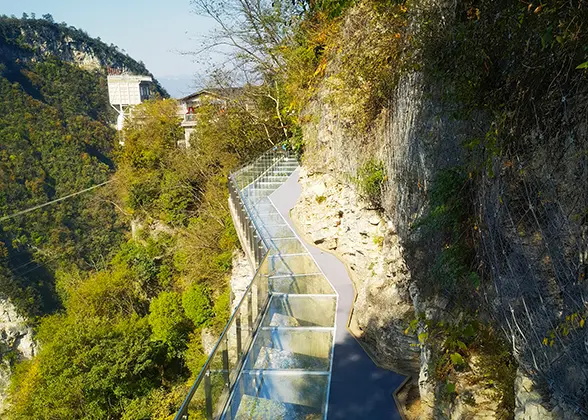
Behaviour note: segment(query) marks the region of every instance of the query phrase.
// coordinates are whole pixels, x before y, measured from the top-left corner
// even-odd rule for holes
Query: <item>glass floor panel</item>
[[[260,233],[266,238],[270,238],[274,239],[279,238],[289,238],[295,236],[293,232],[289,226],[285,224],[281,225],[266,225],[260,226]]]
[[[267,202],[261,202],[255,205],[252,209],[253,210],[255,214],[279,214],[278,212],[273,205],[269,201]]]
[[[286,239],[284,238],[273,238],[268,241],[270,247],[275,250],[282,254],[299,254],[308,253],[307,249],[303,245],[297,238]]]
[[[266,214],[260,213],[254,213],[252,216],[257,220],[259,220],[261,224],[268,225],[277,225],[284,224],[286,223],[282,216],[278,213],[264,213]]]
[[[323,274],[312,274],[310,275],[298,275],[272,276],[269,278],[271,290],[275,293],[296,294],[335,294],[335,292],[330,284]]]
[[[276,370],[299,369],[313,371],[329,371],[333,337],[333,330],[314,329],[267,329],[259,331],[249,354],[245,368],[247,370],[263,369],[268,370]]]
[[[268,308],[261,323],[262,327],[333,327],[335,322],[336,300],[336,296],[313,296],[295,295],[291,296],[287,295],[273,295]]]
[[[313,258],[306,252],[305,255],[271,255],[269,261],[269,274],[274,275],[303,274],[311,274],[320,273],[320,270]]]
[[[235,388],[235,393],[225,413],[224,419],[250,420],[316,420],[323,419],[325,414],[327,393],[329,377],[325,374],[298,373],[294,374],[275,372],[244,372]]]

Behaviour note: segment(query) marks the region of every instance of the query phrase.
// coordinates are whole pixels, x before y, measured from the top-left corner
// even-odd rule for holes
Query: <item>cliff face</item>
[[[36,353],[36,345],[33,336],[33,332],[31,327],[21,315],[17,313],[16,308],[7,299],[0,299],[0,401],[0,416],[6,408],[6,390],[10,382],[10,376],[12,367],[15,362],[27,359],[31,359]]]
[[[578,74],[569,74],[576,82],[558,86],[563,96],[553,100],[556,78],[546,90],[540,88],[544,101],[535,103],[537,115],[552,115],[552,126],[537,124],[505,126],[505,137],[517,132],[516,143],[498,147],[499,129],[495,116],[483,109],[472,110],[465,115],[456,113],[455,99],[446,100],[453,88],[442,76],[412,69],[402,73],[381,114],[365,132],[352,131],[340,108],[332,104],[333,84],[322,83],[304,113],[305,163],[308,176],[302,180],[307,189],[296,213],[300,223],[318,245],[336,251],[352,270],[358,295],[354,314],[363,340],[377,356],[380,363],[398,371],[411,370],[419,380],[422,417],[496,418],[506,414],[526,419],[551,418],[581,418],[586,415],[588,379],[586,320],[586,190],[587,179],[585,152],[587,145],[586,116],[586,90],[580,88]],[[383,162],[386,174],[382,187],[383,229],[364,236],[373,214],[364,200],[349,199],[355,179],[362,164],[371,158]],[[447,231],[428,229],[423,219],[445,215],[464,193],[459,219],[468,229]],[[424,14],[441,12],[440,21],[450,28],[458,13],[453,2],[418,2]],[[478,337],[487,326],[490,335],[508,344],[504,349],[493,341],[463,344],[471,334],[465,326],[468,313],[474,313]],[[514,67],[505,57],[492,76],[494,85]],[[367,240],[375,234],[383,237],[383,248],[364,255]],[[458,265],[453,250],[469,254],[466,270]],[[470,357],[464,365],[459,352],[462,345]],[[447,364],[442,352],[455,352],[456,356]],[[459,179],[457,189],[449,189],[447,180]],[[486,144],[481,156],[472,152],[482,143]],[[503,378],[501,385],[487,379],[493,375]],[[453,275],[461,286],[444,282]],[[454,232],[463,245],[456,247]],[[416,37],[416,26],[408,26]],[[491,366],[502,366],[500,374]],[[351,36],[362,38],[361,30]],[[424,54],[427,45],[415,54]],[[443,196],[446,203],[434,202]],[[436,219],[442,226],[446,219]],[[435,344],[435,337],[445,337]]]
[[[335,254],[345,262],[356,290],[357,296],[350,327],[355,335],[368,345],[383,366],[405,372],[414,372],[419,368],[417,343],[413,337],[403,334],[414,314],[410,290],[410,276],[403,258],[399,238],[392,225],[362,202],[354,188],[342,182],[330,173],[319,173],[305,166],[301,173],[302,194],[292,214],[303,234],[314,244]]]

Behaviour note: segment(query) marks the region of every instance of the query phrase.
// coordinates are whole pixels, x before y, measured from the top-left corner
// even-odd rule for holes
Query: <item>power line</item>
[[[87,192],[105,185],[114,181],[111,178],[111,180],[104,182],[82,190],[48,202],[20,211],[10,215],[6,216],[0,218],[0,222],[7,220],[20,215],[28,213],[33,211],[47,206],[67,199],[80,194]]]

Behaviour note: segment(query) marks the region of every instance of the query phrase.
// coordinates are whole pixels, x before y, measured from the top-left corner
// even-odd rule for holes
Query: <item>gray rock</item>
[[[357,294],[357,298],[352,323],[358,327],[358,333],[382,365],[398,371],[417,371],[419,366],[418,349],[413,346],[415,339],[404,334],[408,320],[414,316],[409,290],[410,275],[402,256],[403,254],[398,236],[388,234],[389,230],[377,212],[365,208],[353,186],[341,183],[331,174],[318,174],[310,175],[303,166],[301,173],[302,194],[297,204],[292,211],[292,216],[298,226],[303,227],[305,236],[309,238],[320,248],[336,252],[349,269]],[[328,193],[328,203],[335,203],[333,211],[317,204],[315,198],[317,188]]]
[[[9,352],[16,356],[17,360],[31,359],[37,353],[38,349],[37,345],[34,339],[32,328],[27,325],[26,319],[18,314],[13,304],[8,300],[4,299],[0,299],[0,350],[0,360]],[[0,361],[0,418],[6,409],[7,388],[10,382],[10,376],[12,372],[12,366],[5,360]]]

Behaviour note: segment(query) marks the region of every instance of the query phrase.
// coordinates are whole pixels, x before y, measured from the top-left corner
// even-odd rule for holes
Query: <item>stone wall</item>
[[[381,215],[360,198],[353,186],[341,181],[334,175],[310,171],[303,167],[300,178],[302,192],[301,197],[291,213],[300,234],[320,248],[335,254],[346,264],[356,291],[356,300],[349,328],[380,366],[413,376],[413,382],[409,386],[419,386],[420,401],[415,401],[413,392],[400,399],[407,418],[416,419],[441,418],[465,418],[494,419],[498,408],[498,400],[494,391],[486,387],[476,361],[472,359],[471,370],[456,378],[460,391],[466,398],[458,398],[450,405],[440,405],[437,396],[445,385],[437,383],[432,374],[432,355],[428,346],[420,346],[414,336],[405,333],[410,321],[416,317],[415,312],[424,313],[431,318],[442,318],[447,302],[440,298],[432,300],[423,300],[407,266],[404,256],[405,251],[392,221]]]

